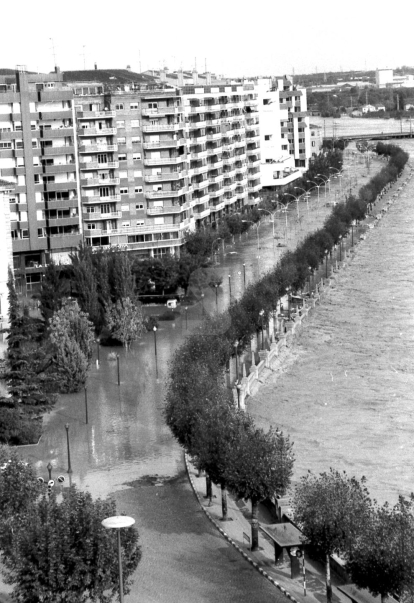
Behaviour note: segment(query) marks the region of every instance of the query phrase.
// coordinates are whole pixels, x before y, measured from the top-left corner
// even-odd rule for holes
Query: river
[[[280,374],[261,387],[257,395],[249,400],[247,406],[259,425],[267,428],[271,423],[280,426],[295,442],[296,458],[294,480],[309,471],[320,472],[333,467],[359,477],[366,475],[371,495],[381,502],[395,503],[399,494],[408,495],[413,491],[414,425],[414,373],[413,368],[414,346],[414,179],[412,179],[376,229],[370,230],[367,238],[358,248],[355,258],[321,305],[316,309],[287,358]],[[398,144],[414,156],[414,141],[402,140]]]

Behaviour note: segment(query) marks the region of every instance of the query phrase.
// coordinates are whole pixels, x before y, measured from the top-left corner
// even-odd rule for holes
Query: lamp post
[[[264,311],[263,309],[259,312],[260,318],[261,316],[261,320],[262,338],[262,352],[264,349],[264,327],[263,323]]]
[[[311,295],[311,282],[312,270],[311,266],[308,267],[309,271],[308,275],[309,289],[309,298]]]
[[[246,287],[246,266],[244,262],[243,264],[243,273],[244,287],[244,291]]]
[[[117,370],[118,386],[120,386],[120,359],[119,354],[116,355],[117,363]]]
[[[100,359],[100,339],[99,336],[96,340],[97,350],[97,367],[99,367]]]
[[[215,239],[214,239],[211,246],[211,254],[209,254],[213,257],[212,258],[214,262],[213,248],[215,243],[222,239],[223,238],[219,237]]]
[[[236,385],[236,387],[238,403],[238,408],[240,411],[240,395],[241,385],[237,380]]]
[[[216,283],[214,284],[215,290],[216,308],[217,313],[218,311],[218,285],[219,287],[218,283]]]
[[[255,223],[255,222],[248,220],[242,220],[243,223],[250,223],[256,226],[257,232],[257,249],[260,250],[260,246],[259,231],[260,222]]]
[[[186,305],[185,309],[186,323],[186,331],[188,328],[188,308]]]
[[[102,520],[101,524],[107,529],[117,529],[118,553],[119,577],[119,595],[120,603],[123,603],[124,599],[123,594],[123,578],[122,565],[121,542],[121,534],[120,532],[121,528],[128,528],[132,526],[135,522],[133,518],[126,516],[113,516]]]
[[[88,402],[87,391],[87,387],[85,384],[84,389],[85,409],[85,423],[88,424]]]
[[[326,280],[328,277],[328,249],[325,249],[325,258],[326,274]]]
[[[238,348],[239,342],[237,339],[234,343],[235,353],[236,372],[236,382],[238,379],[238,372],[239,374],[238,367]]]
[[[356,222],[354,219],[351,223],[351,246],[353,246],[353,229],[356,224]]]
[[[272,228],[273,246],[273,254],[275,250],[274,244],[275,238],[275,224],[274,213],[271,212],[265,209],[259,208],[258,211],[265,212],[269,214],[272,218],[271,223],[272,221]]]
[[[325,197],[326,199],[326,185],[328,182],[330,186],[330,179],[320,174],[316,174],[318,175],[315,177],[322,179],[324,182]],[[330,189],[329,187],[329,191],[330,193]],[[326,180],[324,179],[326,178]]]
[[[72,473],[71,463],[70,450],[69,431],[69,424],[67,423],[66,422],[65,426],[67,438],[67,447],[68,467],[68,473]]]
[[[231,286],[231,276],[229,273],[228,277],[229,283],[229,290],[230,302],[231,300],[232,295]]]
[[[335,170],[335,174],[340,180],[340,194],[342,198],[342,179],[343,175],[339,169],[338,168],[330,167],[328,168],[331,170]]]
[[[339,235],[339,241],[340,257],[340,261],[342,261],[342,235]]]
[[[304,189],[300,187],[294,187],[295,190],[299,190],[303,191],[303,195],[305,198],[307,205],[307,210],[309,213],[308,197],[309,199],[309,191],[307,191]]]
[[[291,288],[289,285],[287,288],[286,286],[286,290],[288,301],[288,319],[290,322],[291,314],[290,297],[290,292]]]
[[[319,190],[322,185],[318,185],[316,182],[309,180],[307,180],[307,182],[315,185],[316,188],[317,186],[318,192],[318,200],[317,198],[318,210],[319,208],[320,191],[321,190]]]
[[[154,324],[153,328],[154,336],[154,351],[155,357],[156,375],[157,380],[158,378],[158,373],[157,354],[157,341],[156,336],[157,328]]]
[[[298,220],[300,216],[299,211],[299,200],[298,202],[299,197],[290,193],[284,193],[284,196],[290,196],[294,198],[292,199],[295,199],[297,207],[297,214]],[[287,226],[287,214],[286,216],[286,228]],[[287,206],[290,204],[288,203],[287,202],[286,209],[287,211]]]
[[[204,317],[204,294],[202,291],[201,295],[202,307],[202,317]]]

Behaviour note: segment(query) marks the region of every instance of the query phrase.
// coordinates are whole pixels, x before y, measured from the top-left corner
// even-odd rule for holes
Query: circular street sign
[[[104,527],[109,529],[112,528],[122,528],[131,527],[135,523],[135,519],[127,516],[113,516],[103,520],[101,522]]]

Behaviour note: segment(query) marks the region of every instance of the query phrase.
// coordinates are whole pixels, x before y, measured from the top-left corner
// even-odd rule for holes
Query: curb
[[[258,563],[249,557],[241,548],[218,524],[212,517],[210,513],[206,509],[202,503],[189,470],[188,456],[184,452],[184,458],[187,474],[194,494],[201,508],[206,516],[219,532],[253,567],[263,576],[283,593],[288,599],[294,603],[301,603],[293,596],[264,570],[260,567]]]

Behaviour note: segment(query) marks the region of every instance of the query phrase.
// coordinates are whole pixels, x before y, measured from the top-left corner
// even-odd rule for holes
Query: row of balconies
[[[118,211],[106,212],[108,213],[98,211],[95,211],[91,212],[84,212],[83,215],[83,220],[86,221],[94,221],[102,219],[118,219],[122,218],[122,211]]]
[[[157,124],[147,125],[142,126],[142,132],[148,132],[171,131],[177,131],[182,130],[186,127],[184,122],[170,124],[168,123],[163,123],[161,122]]]
[[[179,146],[183,146],[186,142],[184,138],[178,139],[163,139],[158,141],[144,142],[142,147],[145,149],[168,148],[175,148]]]
[[[89,137],[94,136],[102,136],[117,135],[117,128],[109,127],[102,128],[100,129],[95,127],[93,128],[79,128],[78,131],[79,136]],[[52,130],[47,130],[47,136]]]
[[[117,169],[119,166],[119,161],[114,161],[103,163],[93,162],[89,162],[81,161],[80,164],[80,169],[83,170],[107,169]]]
[[[186,155],[175,156],[158,158],[144,158],[144,165],[149,166],[155,166],[173,164],[180,164],[186,160]],[[198,155],[192,158],[198,158]]]
[[[177,115],[183,113],[184,110],[182,106],[163,106],[155,109],[151,108],[152,109],[142,109],[142,115],[147,117],[151,117],[155,116],[159,117],[169,115]]]
[[[114,152],[118,152],[118,144],[109,144],[83,144],[79,146],[79,153],[95,153]]]
[[[98,236],[107,235],[129,235],[145,233],[151,233],[155,231],[159,232],[164,231],[164,232],[179,231],[180,229],[180,224],[172,224],[156,225],[151,223],[140,226],[128,227],[124,227],[117,229],[97,229],[89,230],[85,229],[84,233],[86,237]]]
[[[120,178],[102,178],[96,177],[98,178],[91,178],[87,179],[83,178],[81,180],[81,187],[110,186],[120,185]]]
[[[116,113],[115,111],[111,111],[107,110],[109,111],[77,111],[76,114],[76,118],[79,119],[97,119],[114,118],[116,117]]]
[[[163,172],[159,174],[153,175],[155,174],[145,174],[144,178],[148,182],[156,182],[176,180],[181,179],[190,174],[183,170],[179,172]]]

